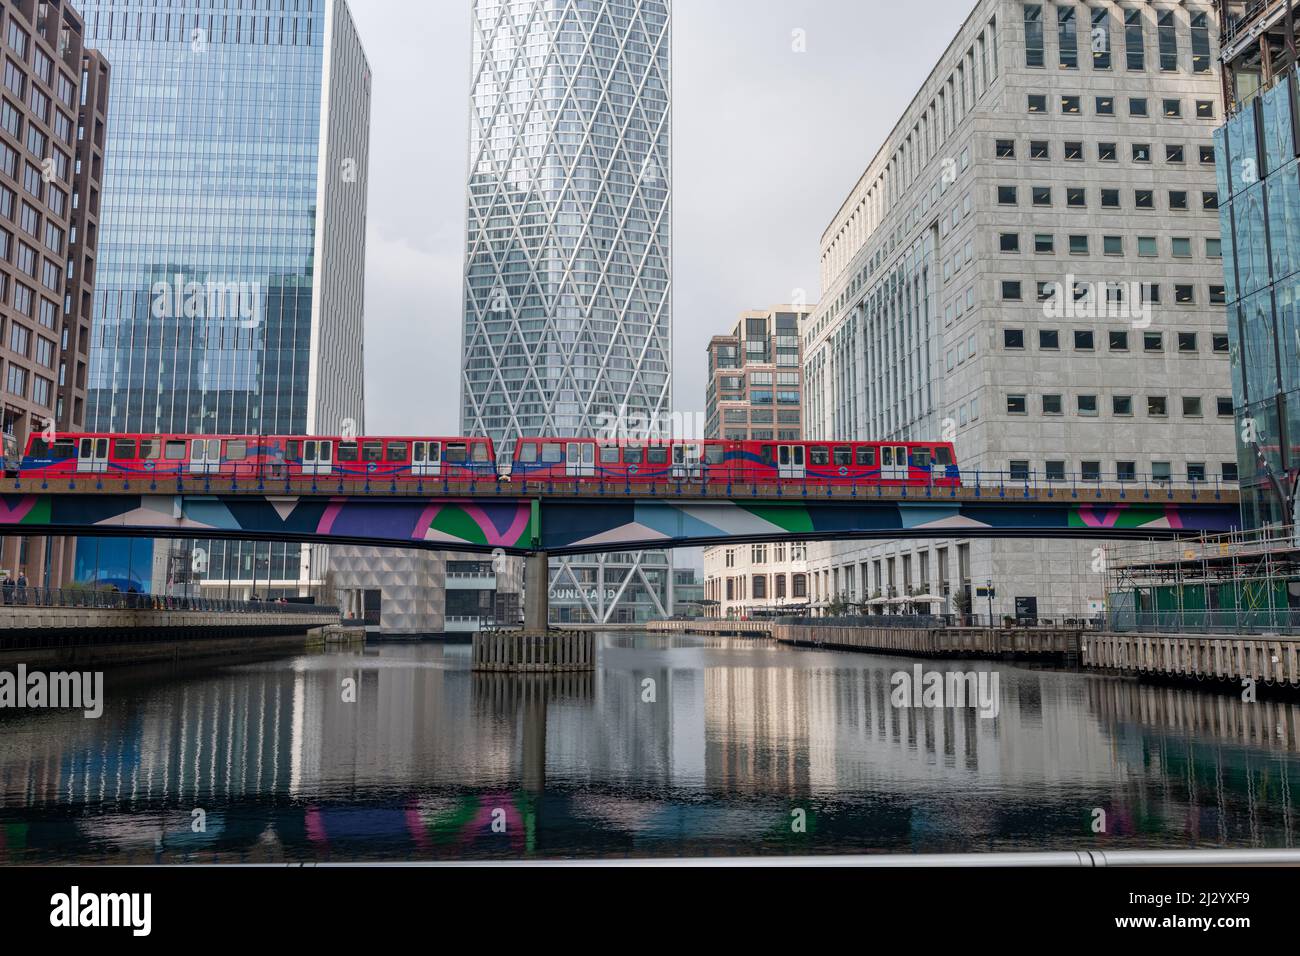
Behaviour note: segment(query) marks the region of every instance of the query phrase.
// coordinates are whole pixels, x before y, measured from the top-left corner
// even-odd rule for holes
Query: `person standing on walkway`
[[[25,573],[25,569],[20,568],[16,586],[17,590],[16,597],[18,605],[25,605],[27,602],[27,596],[28,580]]]
[[[3,590],[3,601],[5,605],[11,605],[13,602],[15,583],[14,579],[5,572],[5,578],[0,586]]]

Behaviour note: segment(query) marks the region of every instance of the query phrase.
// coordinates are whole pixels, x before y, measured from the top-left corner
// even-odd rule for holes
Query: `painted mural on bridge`
[[[1149,532],[1154,536],[1227,533],[1238,528],[1238,507],[1210,501],[1189,504],[1147,503],[1096,504],[1060,499],[1051,502],[1014,500],[952,502],[936,499],[922,503],[875,501],[788,502],[704,501],[683,502],[646,500],[601,504],[598,509],[577,501],[544,504],[541,545],[549,551],[622,547],[679,541],[762,540],[779,537],[833,538],[838,535],[886,537],[891,531],[916,537],[919,532],[934,532],[935,536],[957,536],[1003,530],[1016,533],[1091,534]]]
[[[33,533],[103,533],[184,536],[227,536],[300,541],[321,540],[451,550],[503,550],[518,554],[540,549],[558,554],[719,543],[731,540],[824,539],[839,537],[948,537],[969,535],[1123,537],[1226,533],[1239,527],[1238,507],[1209,497],[1194,503],[1151,502],[1089,503],[1063,496],[1055,499],[921,500],[842,499],[782,501],[676,499],[448,498],[356,496],[56,495],[0,495],[0,528],[17,526]]]
[[[418,498],[229,496],[67,495],[0,495],[0,526],[122,530],[207,533],[236,531],[292,539],[328,539],[423,544],[516,550],[529,548],[532,540],[531,501],[518,499],[434,499]]]

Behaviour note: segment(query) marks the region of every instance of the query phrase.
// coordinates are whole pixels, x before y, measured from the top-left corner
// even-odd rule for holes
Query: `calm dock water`
[[[546,677],[472,673],[468,646],[397,645],[325,652],[182,674],[109,671],[104,714],[95,721],[69,711],[0,711],[0,862],[423,859],[960,851],[1081,848],[1294,847],[1300,786],[1300,705],[1239,698],[1100,675],[979,661],[921,661],[925,671],[984,671],[997,676],[997,717],[969,708],[899,708],[891,698],[891,675],[913,671],[917,660],[792,648],[754,639],[619,632],[599,635],[597,671]]]

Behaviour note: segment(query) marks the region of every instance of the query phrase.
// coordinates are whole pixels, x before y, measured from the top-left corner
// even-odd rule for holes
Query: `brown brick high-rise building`
[[[65,0],[4,0],[0,5],[0,230],[0,438],[7,467],[21,454],[29,435],[49,428],[56,432],[83,428],[110,65],[97,51],[84,48],[82,16]],[[58,584],[70,578],[73,555],[72,540],[8,537],[0,540],[0,570],[15,574],[23,570],[33,585]]]

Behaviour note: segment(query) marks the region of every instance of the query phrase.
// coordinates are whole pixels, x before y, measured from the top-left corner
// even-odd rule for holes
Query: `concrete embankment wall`
[[[772,636],[780,642],[799,645],[924,657],[962,657],[1035,659],[1052,660],[1064,663],[1078,659],[1081,632],[1075,629],[983,628],[952,628],[948,629],[847,627],[775,624],[771,626]]]
[[[337,614],[303,613],[247,613],[76,608],[0,607],[0,667],[23,662],[29,666],[80,665],[106,666],[172,662],[188,659],[289,652],[323,644],[328,626],[338,624]]]
[[[791,624],[756,621],[695,620],[655,622],[647,626],[650,630],[723,636],[732,635],[767,637],[792,645],[926,657],[1006,657],[1049,660],[1072,663],[1078,660],[1082,632],[1076,629],[1024,628],[913,628]]]

